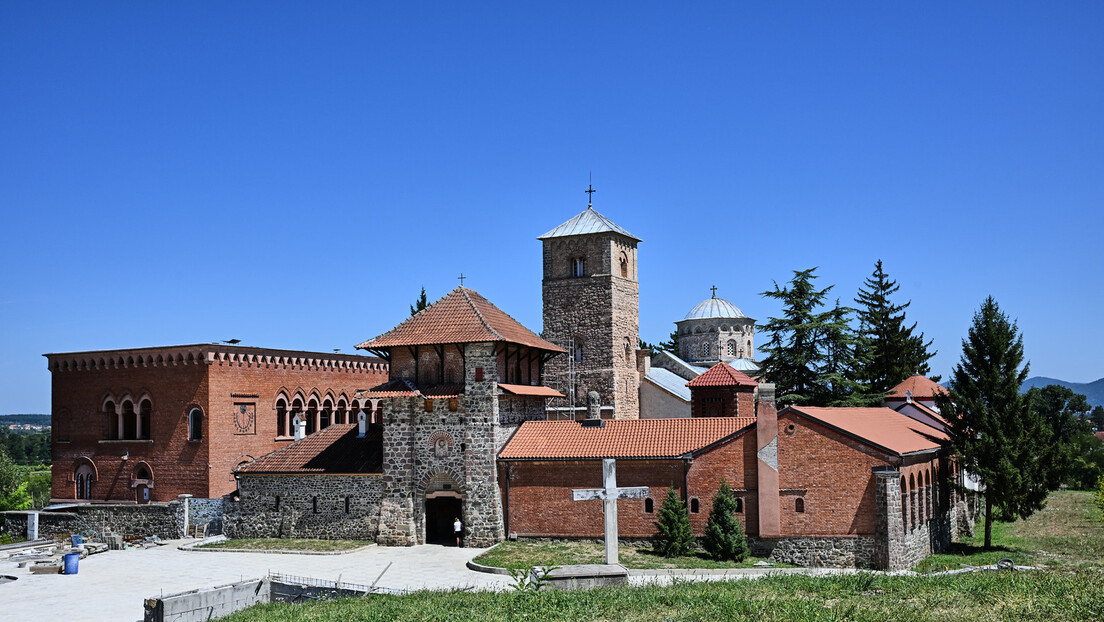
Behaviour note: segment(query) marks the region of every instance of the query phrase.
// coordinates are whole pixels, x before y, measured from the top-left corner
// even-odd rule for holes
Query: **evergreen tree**
[[[985,513],[984,546],[992,547],[992,520],[1008,521],[1027,517],[1044,506],[1055,467],[1055,450],[1051,432],[1045,420],[1030,409],[1025,395],[1019,389],[1028,375],[1029,365],[1024,362],[1022,337],[1016,325],[1005,316],[994,299],[989,296],[974,317],[967,338],[962,341],[963,352],[960,361],[953,370],[949,394],[937,397],[941,412],[949,422],[952,444],[961,457],[963,468],[978,478],[984,487]]]
[[[736,509],[736,501],[726,480],[722,479],[720,486],[712,502],[712,507],[708,520],[703,541],[704,548],[714,560],[743,561],[750,553],[742,525],[735,515]]]
[[[760,328],[770,336],[767,344],[759,349],[767,355],[761,365],[761,376],[776,384],[780,401],[812,406],[864,404],[870,399],[864,395],[864,388],[855,379],[857,341],[849,323],[852,309],[838,305],[828,310],[821,309],[831,286],[818,290],[813,285],[815,268],[795,272],[787,287],[782,288],[776,283],[773,291],[762,292],[763,296],[782,301],[782,318],[771,317]]]
[[[673,488],[669,488],[667,495],[661,507],[658,519],[654,524],[657,530],[653,537],[653,547],[656,552],[667,557],[675,557],[685,555],[690,551],[694,544],[694,539],[685,503],[681,501]]]
[[[1104,406],[1096,405],[1091,412],[1091,420],[1094,426],[1099,430],[1104,430]]]
[[[416,300],[415,303],[410,306],[410,312],[411,316],[416,315],[420,311],[428,307],[426,291],[423,285],[419,296]]]
[[[678,331],[677,328],[671,332],[667,341],[658,344],[658,349],[666,351],[678,356],[680,351],[679,348],[679,340]]]
[[[890,296],[899,290],[899,285],[887,276],[879,259],[871,276],[867,278],[855,301],[858,306],[860,357],[864,360],[858,375],[867,386],[869,391],[883,396],[891,389],[905,379],[915,374],[926,375],[931,371],[928,362],[937,352],[928,351],[934,341],[928,340],[925,344],[923,332],[915,336],[916,323],[906,327],[905,310],[910,306],[911,301],[898,305],[891,302]]]
[[[1088,422],[1082,419],[1082,415],[1088,412],[1089,407],[1084,395],[1078,394],[1068,387],[1053,384],[1043,387],[1033,387],[1027,391],[1026,398],[1029,408],[1046,422],[1050,430],[1050,439],[1054,446],[1053,457],[1057,467],[1050,474],[1052,479],[1047,482],[1049,488],[1056,489],[1063,483],[1076,486],[1071,478],[1082,478],[1085,474],[1085,469],[1094,469],[1086,463],[1075,469],[1075,463],[1084,462],[1082,442],[1076,442],[1081,436],[1090,432]]]

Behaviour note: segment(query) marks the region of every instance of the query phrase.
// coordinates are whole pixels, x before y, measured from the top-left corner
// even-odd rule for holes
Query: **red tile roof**
[[[443,399],[457,397],[463,393],[463,385],[455,384],[434,385],[423,387],[417,387],[410,380],[400,378],[389,381],[371,389],[355,391],[353,399],[401,397],[414,397]]]
[[[567,352],[564,349],[544,340],[491,303],[474,290],[458,286],[442,298],[382,335],[359,344],[356,348],[374,350],[404,346],[485,342],[505,342],[514,343],[552,352]]]
[[[615,458],[624,459],[657,458],[676,458],[701,450],[753,425],[756,419],[742,417],[606,420],[604,427],[583,427],[579,421],[525,421],[498,455],[502,460],[581,459]]]
[[[379,425],[369,426],[366,438],[357,438],[359,428],[358,424],[335,424],[236,469],[236,473],[251,474],[292,473],[305,474],[367,474],[382,473],[382,431]]]
[[[914,375],[905,380],[892,389],[886,399],[906,399],[906,391],[911,391],[912,399],[931,399],[938,395],[947,394],[947,389],[933,381],[921,375]]]
[[[778,415],[792,411],[821,422],[842,432],[897,455],[901,455],[935,449],[943,446],[949,439],[945,433],[905,415],[886,407],[860,408],[790,406]]]
[[[1095,436],[1103,442],[1104,442],[1104,431],[1098,431],[1094,433]]]
[[[541,386],[523,385],[498,383],[498,387],[508,394],[528,396],[551,397],[564,397],[564,395],[557,391],[548,387]]]
[[[754,387],[758,384],[744,373],[735,369],[723,362],[719,362],[686,384],[689,387],[746,386]]]

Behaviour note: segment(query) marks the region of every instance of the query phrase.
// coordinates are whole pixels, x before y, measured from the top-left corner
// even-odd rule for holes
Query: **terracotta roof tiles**
[[[382,431],[379,425],[369,425],[366,438],[358,438],[359,424],[338,424],[330,426],[236,469],[236,473],[253,474],[382,474]]]
[[[494,305],[474,290],[459,287],[384,334],[355,346],[360,349],[373,350],[405,346],[486,342],[510,342],[552,352],[567,352],[562,348],[544,340]]]
[[[944,445],[949,440],[945,433],[887,407],[863,408],[790,406],[780,414],[793,411],[811,418],[875,446],[900,455],[936,449]]]
[[[897,398],[902,400],[906,398],[906,392],[911,391],[912,399],[931,399],[938,395],[947,394],[947,389],[922,375],[914,375],[903,381],[891,390],[887,397],[889,399]]]
[[[723,362],[719,362],[700,375],[687,383],[688,387],[746,386],[754,387],[758,384],[744,373],[735,369]]]
[[[504,460],[549,460],[610,458],[625,459],[658,458],[677,458],[700,450],[752,426],[755,418],[736,417],[606,420],[603,427],[584,427],[580,421],[525,421],[498,455]]]

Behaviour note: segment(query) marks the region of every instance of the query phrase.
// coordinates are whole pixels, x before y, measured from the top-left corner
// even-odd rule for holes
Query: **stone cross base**
[[[570,565],[557,568],[550,572],[545,579],[545,583],[550,587],[563,590],[586,589],[607,586],[619,585],[627,583],[628,572],[625,567],[618,564],[589,564],[587,565]]]

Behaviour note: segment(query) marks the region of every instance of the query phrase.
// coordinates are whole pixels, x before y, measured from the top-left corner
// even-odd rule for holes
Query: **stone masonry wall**
[[[870,536],[853,536],[849,537],[801,537],[770,539],[749,538],[749,546],[755,556],[768,558],[770,561],[808,567],[867,568],[876,568],[876,545],[875,538]]]
[[[381,503],[381,476],[372,474],[284,475],[253,475],[241,474],[239,478],[240,501],[227,501],[224,531],[231,538],[301,538],[375,540],[377,534]]]
[[[104,531],[122,533],[126,538],[156,536],[165,539],[174,539],[182,536],[182,506],[179,501],[166,504],[129,505],[114,505],[110,504],[79,506],[56,512],[39,512],[39,537],[63,538],[75,533],[81,533],[90,538],[99,538]],[[4,512],[3,532],[25,535],[28,512]]]

